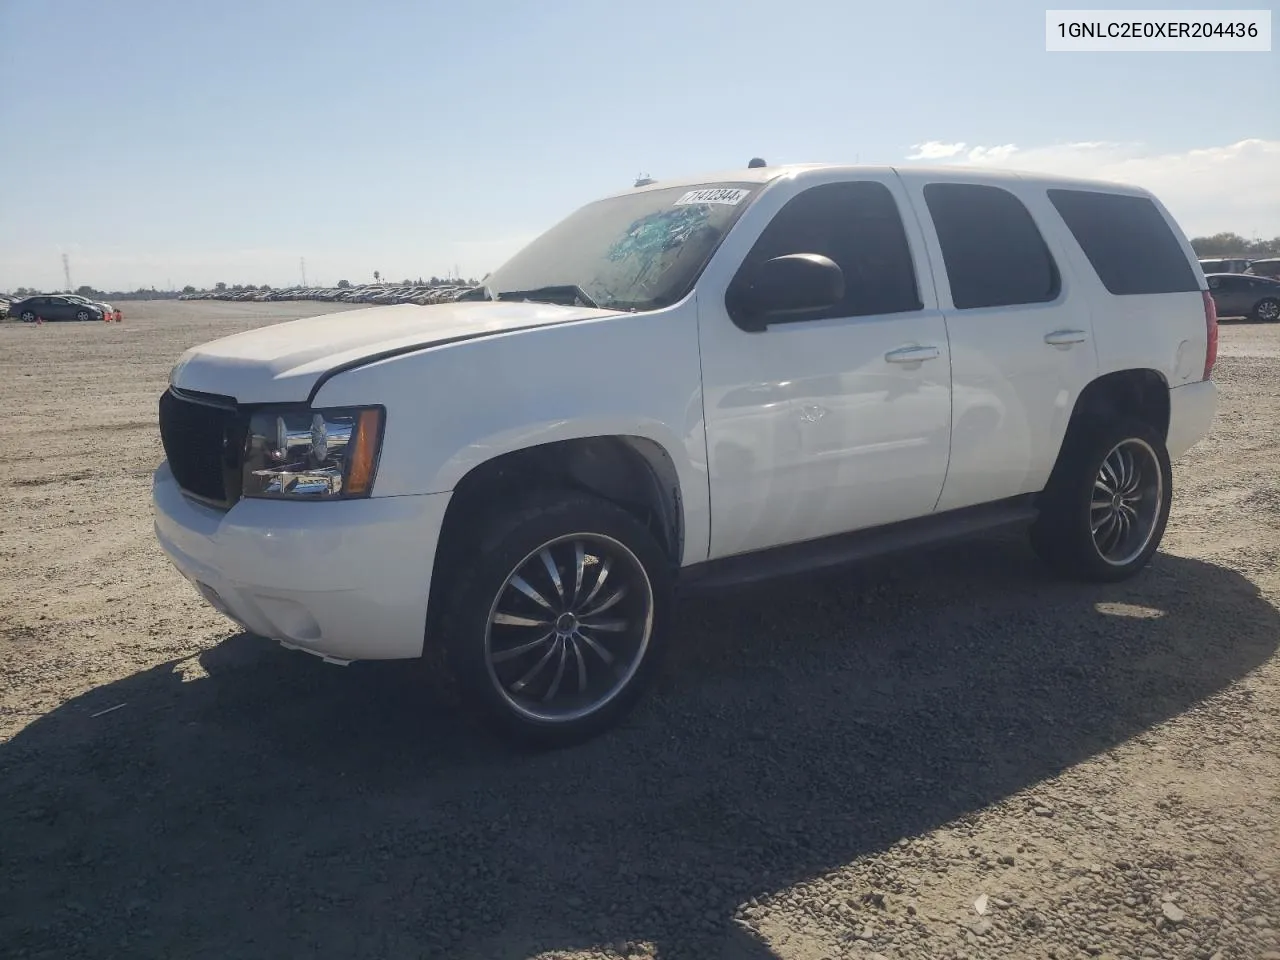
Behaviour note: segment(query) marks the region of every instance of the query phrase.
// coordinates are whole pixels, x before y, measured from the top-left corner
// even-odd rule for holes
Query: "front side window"
[[[468,299],[526,300],[595,306],[607,309],[644,311],[670,306],[687,295],[720,243],[764,184],[728,182],[640,191],[597,201],[579,209],[525,247],[488,277]]]
[[[1049,302],[1057,298],[1061,288],[1059,271],[1035,222],[1025,205],[1009,191],[995,186],[957,183],[932,183],[924,186],[924,197],[938,236],[955,308],[974,309]]]
[[[824,184],[810,187],[790,200],[772,219],[742,263],[739,277],[751,276],[752,268],[770,259],[793,254],[819,254],[834,261],[844,274],[845,292],[843,299],[832,307],[802,315],[805,321],[833,318],[891,314],[922,309],[912,257],[899,209],[888,187],[873,180]]]

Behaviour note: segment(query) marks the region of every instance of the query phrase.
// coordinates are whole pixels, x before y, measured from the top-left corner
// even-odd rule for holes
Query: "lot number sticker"
[[[676,201],[674,205],[713,204],[736,205],[749,195],[749,190],[732,188],[710,188],[691,191],[683,195]]]

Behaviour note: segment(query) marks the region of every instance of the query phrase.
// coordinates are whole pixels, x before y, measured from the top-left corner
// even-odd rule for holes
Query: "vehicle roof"
[[[904,180],[976,182],[1032,182],[1048,186],[1148,195],[1148,191],[1134,184],[1018,170],[959,165],[916,165],[904,166],[816,163],[803,163],[766,167],[725,170],[693,176],[658,179],[651,183],[618,191],[609,196],[620,196],[678,187],[695,188],[706,184],[723,182],[766,183],[785,177],[802,180],[815,175],[844,174],[851,176],[871,174],[884,175],[896,172]]]

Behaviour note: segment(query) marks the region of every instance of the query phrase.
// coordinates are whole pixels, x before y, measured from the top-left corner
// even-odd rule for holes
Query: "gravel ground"
[[[1214,433],[1177,465],[1174,517],[1152,568],[1126,585],[1082,588],[1049,578],[1019,537],[995,537],[760,590],[681,602],[675,653],[657,691],[620,731],[571,752],[520,757],[459,723],[445,696],[400,663],[334,667],[242,634],[203,604],[152,544],[148,475],[162,455],[153,418],[168,369],[183,348],[225,333],[329,309],[324,304],[129,304],[124,325],[0,325],[1,479],[9,492],[0,510],[0,949],[3,957],[362,958],[860,958],[1280,958],[1280,487],[1280,326],[1224,325],[1218,377],[1224,399]]]

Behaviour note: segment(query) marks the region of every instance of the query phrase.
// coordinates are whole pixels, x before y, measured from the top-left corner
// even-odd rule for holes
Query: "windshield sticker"
[[[626,234],[612,245],[608,254],[609,261],[617,262],[633,257],[640,257],[647,260],[681,245],[709,218],[710,210],[705,207],[687,206],[681,209],[659,211],[634,221],[628,228]]]
[[[688,192],[675,201],[676,206],[711,204],[719,204],[735,206],[748,196],[750,191],[745,189],[729,188],[708,188]]]

